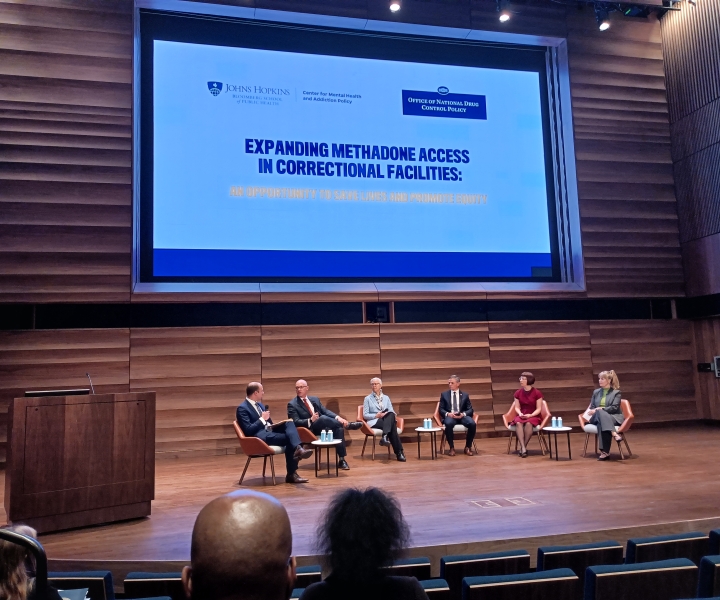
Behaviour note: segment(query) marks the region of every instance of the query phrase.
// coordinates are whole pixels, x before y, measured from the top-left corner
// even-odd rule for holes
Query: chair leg
[[[473,448],[476,455],[479,455],[479,451],[476,444],[475,440],[473,440]]]
[[[510,454],[511,446],[512,441],[514,433],[512,430],[509,430],[510,434],[508,442],[507,453],[508,454]]]
[[[595,454],[598,455],[599,453],[598,440],[598,436],[596,433],[595,438]]]
[[[546,454],[546,446],[543,431],[542,433],[542,430],[538,432],[538,438],[541,451],[543,456],[547,455]]]
[[[623,433],[623,441],[626,447],[629,456],[632,456],[632,452],[628,444],[625,433],[624,435]]]
[[[444,446],[446,437],[444,427],[442,431],[441,437],[440,454],[443,454],[444,452]]]
[[[374,434],[373,436],[372,454],[372,458],[373,462],[375,458],[375,448],[376,442]]]
[[[276,481],[274,465],[274,456],[271,455],[269,458],[270,458],[271,471],[273,484],[274,486],[276,485]]]
[[[585,441],[584,446],[583,452],[582,456],[584,457],[586,456],[587,448],[589,442],[589,438],[590,434],[586,433]]]
[[[267,460],[267,456],[264,456],[263,465],[263,471],[262,473],[263,479],[266,475],[266,470]]]
[[[618,446],[619,452],[621,457],[621,461],[625,459],[624,454],[622,448],[621,442],[616,442]]]
[[[361,454],[361,458],[363,458],[367,443],[368,439],[368,437],[366,434],[365,438]]]
[[[252,458],[253,457],[248,457],[243,471],[241,477],[239,481],[239,485],[242,485],[243,480],[249,465]]]

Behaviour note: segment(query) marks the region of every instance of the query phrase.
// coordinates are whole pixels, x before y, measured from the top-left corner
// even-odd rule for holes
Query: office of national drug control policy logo
[[[210,92],[214,97],[218,96],[222,90],[223,85],[222,82],[212,81],[208,81],[207,85]]]

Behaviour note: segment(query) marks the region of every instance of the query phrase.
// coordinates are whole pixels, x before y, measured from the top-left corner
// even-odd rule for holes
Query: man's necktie
[[[255,405],[254,405],[257,412],[260,417],[262,417],[262,411],[260,405],[256,403]]]
[[[455,414],[459,412],[459,408],[457,396],[457,392],[453,390],[453,413],[455,413]]]
[[[305,399],[306,407],[307,407],[310,414],[312,416],[314,413],[315,412],[313,407],[312,404],[308,398]]]

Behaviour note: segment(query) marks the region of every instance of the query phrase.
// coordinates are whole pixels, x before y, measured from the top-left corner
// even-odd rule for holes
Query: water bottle
[[[557,426],[561,428],[563,425],[562,417],[558,417],[558,424]]]
[[[430,423],[428,418],[424,419],[423,426],[425,429],[429,429],[430,427]]]
[[[330,442],[333,441],[334,434],[332,430],[328,430],[328,434],[326,440],[326,441]]]
[[[327,440],[327,432],[326,430],[322,430],[321,432],[320,439],[321,442],[326,442]]]
[[[557,417],[552,417],[552,421],[551,424],[552,428],[556,428],[558,425],[558,421]]]

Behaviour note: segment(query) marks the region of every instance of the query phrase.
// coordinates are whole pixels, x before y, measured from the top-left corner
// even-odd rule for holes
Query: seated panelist
[[[241,429],[246,436],[259,438],[269,445],[284,446],[287,470],[286,483],[307,483],[307,479],[301,477],[297,474],[298,460],[309,458],[313,451],[304,449],[301,443],[295,424],[290,421],[271,427],[273,423],[270,417],[270,409],[261,403],[264,392],[262,384],[255,382],[247,384],[245,401],[237,407],[236,419]]]
[[[381,446],[392,446],[398,461],[405,462],[406,458],[404,454],[404,450],[397,431],[397,426],[396,415],[393,409],[390,398],[382,392],[382,380],[379,378],[371,378],[371,385],[372,393],[365,397],[363,407],[363,416],[368,425],[373,428],[382,430],[382,437],[380,441]]]
[[[439,411],[445,428],[445,435],[449,445],[449,456],[455,456],[454,443],[454,426],[460,424],[467,428],[464,453],[469,456],[473,455],[472,446],[476,431],[476,424],[473,418],[473,410],[468,393],[460,391],[460,377],[452,374],[448,380],[449,390],[443,392],[440,397]]]
[[[614,370],[600,372],[598,376],[599,388],[594,391],[586,413],[590,417],[589,422],[597,426],[597,434],[600,453],[598,460],[603,461],[610,459],[611,437],[619,442],[623,439],[621,434],[615,432],[615,427],[621,425],[625,419],[621,409],[621,401],[622,395],[620,390],[619,379]]]
[[[338,466],[344,470],[349,470],[349,466],[346,460],[346,450],[344,436],[344,429],[356,430],[362,428],[362,423],[358,422],[351,423],[324,407],[318,398],[314,396],[308,396],[309,387],[306,381],[301,379],[295,383],[296,396],[288,404],[287,410],[288,416],[292,420],[296,427],[305,427],[312,431],[315,435],[319,436],[322,430],[330,429],[333,433],[333,438],[341,441],[337,448]]]

